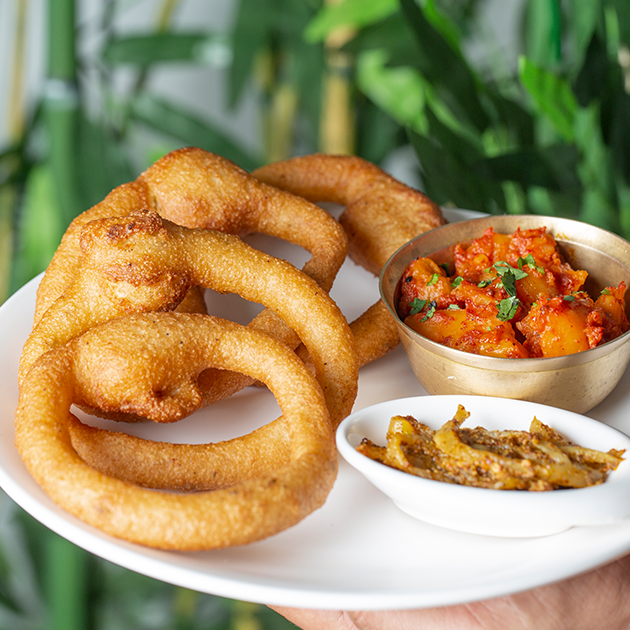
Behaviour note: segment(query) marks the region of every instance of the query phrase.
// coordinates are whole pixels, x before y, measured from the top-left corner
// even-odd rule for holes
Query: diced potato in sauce
[[[594,300],[582,288],[588,275],[585,270],[574,270],[561,256],[554,238],[543,227],[529,230],[518,229],[511,235],[497,234],[489,227],[481,237],[467,244],[457,244],[454,250],[455,273],[450,277],[444,269],[429,258],[418,258],[411,263],[402,277],[398,311],[405,324],[424,336],[439,343],[471,353],[504,358],[555,357],[583,351],[611,340],[626,332],[630,327],[625,311],[625,284],[607,288]]]

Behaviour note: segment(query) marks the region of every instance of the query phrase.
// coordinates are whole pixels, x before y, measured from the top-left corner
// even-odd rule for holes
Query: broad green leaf
[[[446,40],[426,18],[421,8],[417,6],[413,0],[400,0],[403,13],[414,34],[418,54],[414,64],[434,87],[436,91],[457,116],[461,116],[480,131],[486,128],[489,123],[488,117],[481,103],[480,96],[483,90],[464,58],[448,44]]]
[[[472,170],[476,173],[485,178],[501,181],[507,180],[519,183],[523,188],[536,186],[573,195],[579,197],[581,189],[581,183],[577,173],[579,153],[574,144],[561,144],[547,147],[531,147],[507,154],[485,159],[471,165]]]
[[[623,86],[619,86],[617,91],[612,100],[610,114],[610,118],[606,127],[607,136],[605,140],[610,148],[611,155],[615,170],[622,176],[626,184],[630,185],[630,94],[627,93]]]
[[[594,34],[590,41],[584,57],[584,61],[575,80],[574,89],[575,94],[579,103],[582,107],[586,107],[591,101],[600,100],[607,95],[607,89],[609,81],[609,62],[608,53],[605,44],[597,34]]]
[[[367,98],[360,98],[357,104],[357,127],[364,131],[358,135],[356,153],[360,157],[377,164],[381,164],[394,150],[407,142],[403,127],[383,110],[375,105]]]
[[[600,110],[597,104],[593,104],[586,108],[581,108],[577,110],[575,118],[575,141],[581,156],[578,171],[586,191],[594,198],[607,199],[611,203],[615,195],[615,188],[611,156],[602,138],[599,114]]]
[[[626,47],[630,47],[630,3],[625,0],[610,0],[609,4],[613,7],[616,13],[619,27],[619,34],[620,42],[626,45]]]
[[[0,186],[7,184],[13,184],[23,182],[25,179],[31,166],[31,162],[23,146],[17,145],[0,152]]]
[[[201,120],[197,117],[167,102],[146,95],[138,98],[132,103],[131,112],[132,119],[162,133],[177,139],[185,145],[199,147],[218,154],[231,160],[246,170],[252,170],[260,165],[261,161],[252,156],[242,149],[221,131],[213,127],[211,123]]]
[[[531,114],[517,101],[504,96],[498,91],[494,85],[489,85],[486,93],[489,101],[494,110],[494,114],[493,118],[496,126],[503,127],[506,131],[510,140],[515,146],[522,147],[531,146],[534,142],[534,120]]]
[[[323,78],[326,66],[325,57],[323,47],[309,44],[300,39],[294,43],[292,54],[292,62],[289,74],[290,83],[295,86],[298,97],[298,103],[308,123],[308,129],[305,133],[312,146],[316,148],[319,131],[323,94]]]
[[[528,58],[536,65],[543,68],[554,68],[561,59],[562,38],[561,25],[561,0],[529,0],[526,4],[525,52]]]
[[[59,244],[66,226],[56,201],[56,196],[54,184],[54,174],[49,164],[43,164],[33,168],[28,178],[25,193],[25,202],[18,226],[18,248],[19,258],[17,262],[16,276],[20,286],[38,274],[46,268]]]
[[[438,142],[431,137],[410,132],[409,137],[419,159],[421,175],[424,189],[429,197],[439,204],[452,204],[457,207],[495,214],[506,211],[506,203],[501,186],[493,182],[483,180],[477,175],[471,172],[467,165],[461,162],[454,156],[442,148]]]
[[[229,64],[232,54],[228,41],[223,34],[194,33],[176,33],[166,32],[146,35],[131,36],[115,38],[109,41],[103,51],[103,59],[110,64],[133,64],[145,67],[154,64],[168,62],[202,62],[225,66]]]
[[[580,0],[580,3],[567,3],[566,8],[568,15],[569,24],[567,30],[571,35],[573,46],[574,48],[573,57],[579,65],[580,64],[595,33],[602,30],[603,21],[602,0]]]
[[[363,52],[357,60],[356,80],[357,86],[362,92],[383,110],[402,125],[408,125],[416,131],[426,131],[426,119],[424,115],[425,97],[424,83],[416,70],[409,67],[387,67],[387,54],[383,49]]]
[[[101,123],[92,121],[82,115],[80,123],[80,127],[78,151],[79,191],[82,209],[87,209],[99,202],[114,188],[123,183],[133,180],[136,176],[130,162],[126,148],[122,141]]]
[[[362,52],[375,50],[386,51],[388,58],[388,64],[393,67],[400,66],[414,66],[417,58],[417,51],[414,36],[405,19],[399,12],[375,24],[366,27],[359,31],[356,36],[343,46],[343,50],[350,52],[358,56]]]
[[[255,61],[263,49],[270,46],[272,25],[269,16],[273,9],[273,0],[238,0],[238,8],[231,36],[233,60],[230,68],[229,83],[229,102],[232,107],[240,100],[247,81],[251,79],[255,66]]]
[[[423,7],[426,18],[455,50],[460,50],[460,44],[462,39],[462,35],[457,24],[448,17],[440,8],[435,0],[423,0]]]
[[[620,234],[626,239],[630,238],[630,186],[622,180],[617,182],[617,188],[619,203]]]
[[[566,218],[579,219],[581,204],[581,197],[577,200],[573,197],[569,197],[560,193],[553,192],[548,189],[533,186],[528,188],[526,193],[527,201],[527,212],[544,216],[556,216]]]
[[[579,219],[589,224],[597,226],[610,231],[618,233],[620,230],[620,220],[616,205],[612,204],[610,199],[600,187],[587,186],[583,195]]]
[[[316,15],[306,28],[304,35],[307,41],[312,43],[321,42],[335,29],[348,27],[354,29],[361,28],[378,21],[395,13],[399,8],[398,0],[343,0],[342,2],[326,4]]]
[[[483,148],[478,139],[462,133],[460,129],[451,126],[443,121],[433,110],[434,102],[426,110],[426,114],[428,125],[428,134],[437,141],[444,150],[454,157],[461,163],[467,166],[480,160],[483,158]]]
[[[18,199],[18,191],[16,185],[5,184],[0,186],[0,305],[10,295],[11,289],[11,279],[14,272],[13,266],[14,232],[14,223],[13,219]]]
[[[17,516],[19,509],[4,493],[0,492],[0,627],[15,630],[35,630],[45,626],[45,604],[38,588],[37,577],[33,560],[30,555],[24,531],[20,526]]]
[[[548,118],[558,133],[566,140],[573,141],[573,126],[575,114],[578,106],[576,98],[566,80],[536,65],[522,55],[519,59],[519,79],[530,95],[537,111]]]

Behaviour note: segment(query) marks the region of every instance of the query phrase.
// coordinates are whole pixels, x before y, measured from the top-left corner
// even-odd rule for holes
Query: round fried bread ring
[[[39,356],[79,336],[93,326],[128,313],[173,310],[192,286],[202,286],[223,293],[237,293],[245,299],[264,305],[278,314],[298,335],[314,362],[316,376],[323,390],[333,422],[337,424],[350,412],[356,395],[358,372],[354,350],[354,340],[345,318],[336,305],[314,280],[289,263],[254,249],[235,236],[209,230],[185,228],[160,218],[155,212],[148,210],[125,217],[97,220],[85,225],[82,234],[83,262],[73,284],[46,312],[27,339],[21,358],[19,376],[20,384]],[[114,395],[111,389],[100,400],[86,404],[106,412],[139,413],[133,405],[120,404],[120,390]],[[183,417],[165,413],[157,414],[148,407],[141,415],[158,422],[171,422]],[[215,399],[213,390],[202,389],[197,408]]]
[[[323,210],[302,198],[264,184],[227,159],[200,149],[191,147],[173,151],[157,161],[134,181],[117,187],[103,201],[81,214],[70,224],[38,288],[35,318],[35,323],[73,281],[81,255],[79,243],[81,228],[91,220],[124,216],[141,209],[153,209],[162,217],[185,227],[209,229],[243,236],[257,232],[286,240],[310,252],[312,258],[304,264],[303,271],[315,279],[324,289],[328,291],[347,253],[347,237],[338,223]]]
[[[390,256],[401,246],[416,236],[445,223],[440,208],[423,193],[404,184],[388,174],[376,165],[356,156],[342,156],[319,154],[312,154],[269,164],[252,172],[253,176],[266,183],[314,202],[331,202],[346,206],[339,219],[348,236],[350,257],[358,264],[378,276]]]
[[[286,429],[283,421],[268,425],[244,437],[217,444],[188,444],[161,442],[135,437],[122,432],[99,429],[82,423],[74,417],[69,423],[68,428],[72,446],[84,461],[105,474],[149,488],[179,490],[209,490],[223,487],[273,470],[277,463],[288,459],[290,446]],[[367,333],[375,327],[374,318],[381,318],[380,308],[383,303],[378,302],[350,325],[354,337],[358,357],[365,362],[373,348],[373,343]],[[225,457],[233,464],[229,467],[222,466]],[[310,356],[303,359],[308,363]]]
[[[349,256],[358,264],[377,276],[388,259],[397,249],[416,236],[445,223],[440,207],[422,193],[400,182],[377,166],[359,157],[318,154],[312,154],[269,164],[253,171],[252,175],[266,183],[314,202],[330,202],[346,206],[339,219],[349,238]],[[384,355],[400,343],[395,322],[380,299],[353,324],[359,365],[364,365]]]
[[[357,157],[312,155],[275,163],[254,171],[254,175],[273,185],[307,197],[312,201],[325,201],[347,205],[340,220],[350,235],[350,250],[355,253],[355,261],[377,274],[390,255],[407,240],[444,222],[440,209],[422,194],[399,182],[374,165]],[[98,468],[151,487],[166,488],[190,485],[198,489],[211,488],[222,481],[213,474],[214,466],[209,466],[207,474],[190,471],[202,471],[209,454],[206,445],[165,445],[116,433],[107,434],[81,425],[71,427],[72,442],[85,458]],[[386,354],[399,343],[398,327],[380,299],[350,325],[355,339],[355,349],[359,367]],[[310,359],[302,346],[297,352],[307,363]],[[373,242],[366,254],[362,249],[366,239]],[[240,460],[243,470],[247,470],[247,458],[245,453]],[[276,449],[282,444],[277,436],[274,442]],[[149,460],[152,466],[142,466]]]
[[[337,470],[336,450],[325,401],[318,384],[294,353],[266,335],[223,320],[203,315],[161,313],[129,315],[88,330],[84,335],[40,357],[23,381],[16,418],[16,446],[30,473],[55,503],[81,520],[113,536],[137,543],[163,549],[204,550],[249,543],[273,535],[295,524],[323,504],[333,484]],[[72,448],[66,428],[71,406],[79,391],[82,398],[98,397],[111,385],[106,374],[112,373],[112,365],[124,364],[133,371],[128,381],[134,397],[156,407],[187,406],[198,374],[208,366],[248,373],[252,378],[263,381],[274,394],[283,412],[284,427],[290,437],[290,461],[268,474],[222,490],[184,494],[149,490],[106,476],[86,464]],[[155,369],[146,369],[145,360]]]
[[[68,288],[76,275],[81,259],[80,236],[83,226],[94,219],[125,216],[140,209],[151,208],[163,217],[185,227],[210,229],[242,236],[254,233],[261,233],[285,240],[303,248],[312,255],[302,269],[328,291],[347,253],[347,238],[341,226],[323,210],[302,198],[269,186],[252,177],[229,160],[197,148],[184,148],[170,153],[151,166],[134,181],[114,189],[104,200],[75,219],[69,227],[38,288],[34,323],[38,323],[45,312]],[[241,374],[218,374],[215,369],[201,376],[208,403],[225,398],[253,382]],[[263,310],[254,320],[254,327],[282,340],[287,345],[297,347],[299,341],[294,332],[269,310]],[[203,296],[196,287],[191,287],[188,295],[177,310],[185,312],[206,312]]]

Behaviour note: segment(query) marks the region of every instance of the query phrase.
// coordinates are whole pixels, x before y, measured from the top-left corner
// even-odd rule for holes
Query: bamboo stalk
[[[57,198],[62,215],[62,223],[65,227],[81,210],[79,199],[77,154],[78,134],[79,99],[76,73],[77,67],[75,55],[75,9],[74,0],[50,0],[48,4],[49,22],[49,63],[44,102],[49,146],[49,158],[55,181]]]
[[[24,89],[26,34],[26,18],[28,6],[28,0],[18,0],[16,8],[17,14],[14,34],[13,70],[11,78],[9,107],[8,112],[9,134],[12,141],[16,143],[22,139],[25,127],[25,98]]]
[[[78,170],[78,142],[79,98],[75,41],[75,0],[48,0],[48,20],[49,62],[44,99],[45,118],[48,141],[48,158],[54,181],[59,210],[61,214],[61,225],[65,226],[80,212]],[[45,559],[46,591],[51,630],[83,630],[87,627],[88,609],[87,593],[88,573],[88,554],[55,535],[48,538]]]
[[[86,575],[85,576],[86,560],[86,554],[79,548],[55,534],[51,534],[48,538],[46,546],[46,562],[47,570],[45,586],[48,600],[49,622],[47,627],[51,630],[85,630],[88,626]]]
[[[352,37],[353,32],[346,28],[339,28],[330,34],[326,40],[325,44],[327,55],[327,71],[324,79],[323,92],[322,115],[320,130],[320,150],[325,153],[350,155],[354,153],[356,144],[355,116],[353,104],[351,75],[352,67],[352,57],[348,54],[341,51],[341,47]],[[336,3],[340,0],[327,0],[328,3]]]
[[[5,186],[0,188],[0,305],[9,296],[13,254],[13,211],[16,201],[17,195],[14,187]]]

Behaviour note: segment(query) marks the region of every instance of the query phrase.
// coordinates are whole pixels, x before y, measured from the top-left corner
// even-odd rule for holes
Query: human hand
[[[508,596],[456,606],[415,610],[362,612],[309,610],[281,607],[271,607],[303,630],[630,630],[630,555],[585,574],[567,580]]]

